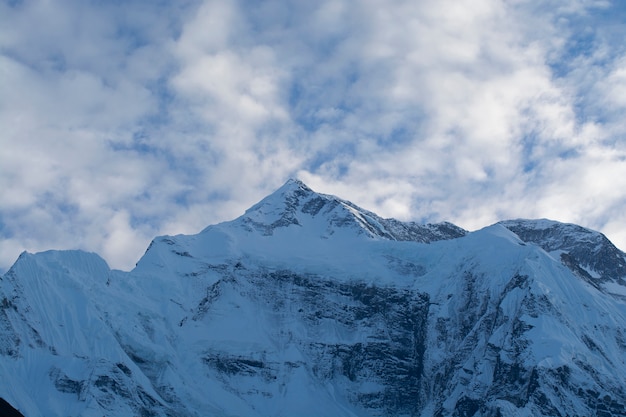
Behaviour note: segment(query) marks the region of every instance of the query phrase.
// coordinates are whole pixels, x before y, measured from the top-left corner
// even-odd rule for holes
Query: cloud
[[[510,217],[549,217],[600,229],[625,249],[624,204],[624,116],[626,108],[626,50],[622,45],[624,8],[606,1],[556,1],[545,4],[521,1],[483,0],[465,4],[447,0],[435,2],[329,0],[311,3],[282,0],[225,2],[208,1],[88,3],[35,1],[0,4],[0,126],[0,189],[0,268],[7,268],[22,250],[78,247],[102,253],[114,267],[130,269],[155,234],[193,233],[214,222],[231,219],[295,174],[321,192],[335,193],[380,214],[414,221],[452,221],[471,230]]]
[[[0,205],[3,220],[3,266],[8,266],[21,250],[42,250],[51,247],[81,247],[93,250],[102,250],[105,233],[98,225],[108,221],[122,207],[132,208],[136,218],[145,218],[148,210],[136,204],[143,194],[154,190],[156,174],[163,163],[150,156],[127,150],[118,151],[113,145],[133,143],[133,137],[142,127],[144,119],[158,112],[159,99],[149,88],[155,74],[137,74],[131,69],[141,67],[138,63],[146,54],[145,48],[129,46],[127,40],[116,33],[116,14],[105,10],[87,9],[67,3],[29,2],[3,7],[2,37],[0,67],[2,74],[0,123],[3,127],[0,182],[5,193]],[[138,228],[133,232],[148,240],[147,232]],[[136,247],[133,253],[140,255],[140,249]]]

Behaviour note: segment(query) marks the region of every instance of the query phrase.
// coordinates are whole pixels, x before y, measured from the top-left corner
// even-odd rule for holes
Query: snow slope
[[[27,416],[401,416],[521,416],[626,415],[626,315],[625,256],[598,232],[545,220],[510,220],[470,233],[448,223],[421,225],[384,219],[340,198],[316,193],[299,181],[292,180],[231,222],[210,226],[196,235],[157,236],[132,272],[112,271],[99,256],[78,251],[24,253],[0,281],[0,396]]]

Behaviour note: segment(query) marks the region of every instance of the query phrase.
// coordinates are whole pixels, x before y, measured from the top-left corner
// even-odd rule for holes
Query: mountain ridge
[[[429,241],[462,236],[468,232],[448,222],[420,225],[414,222],[400,222],[394,219],[385,219],[346,200],[327,194],[316,193],[300,180],[290,179],[280,188],[247,210],[244,215],[235,220],[263,231],[266,234],[271,234],[278,227],[285,227],[292,224],[302,226],[295,214],[307,214],[314,218],[319,214],[326,215],[326,220],[330,227],[323,236],[327,238],[335,232],[334,226],[340,227],[348,224],[361,227],[364,233],[371,237],[378,237],[395,240]],[[264,208],[269,208],[270,212],[266,212]]]
[[[428,226],[385,219],[337,197],[316,193],[300,181],[292,180],[233,220],[208,227],[196,235],[157,236],[131,272],[111,270],[100,256],[79,251],[51,251],[22,255],[0,281],[0,396],[27,416],[151,415],[156,416],[284,416],[292,415],[362,416],[387,415],[435,416],[626,415],[626,313],[624,277],[625,255],[598,232],[547,220],[507,220],[471,233],[446,222]]]

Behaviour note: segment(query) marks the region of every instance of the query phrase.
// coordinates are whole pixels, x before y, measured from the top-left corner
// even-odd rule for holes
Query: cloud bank
[[[42,0],[0,2],[0,190],[0,269],[7,269],[22,250],[35,251],[53,248],[79,248],[99,252],[115,268],[130,269],[156,234],[195,233],[209,224],[231,219],[291,177],[299,177],[319,192],[336,194],[387,217],[426,222],[447,220],[472,230],[502,219],[545,217],[601,230],[622,249],[626,249],[626,126],[623,122],[626,111],[626,7],[617,1],[567,0],[538,3],[523,0],[427,1],[329,0],[310,3],[286,0],[224,2],[214,1],[50,2]]]

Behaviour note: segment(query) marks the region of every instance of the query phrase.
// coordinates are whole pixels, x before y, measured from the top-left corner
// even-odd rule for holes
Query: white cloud
[[[428,2],[331,0],[312,3],[276,0],[263,2],[196,1],[169,3],[140,1],[127,4],[81,4],[39,1],[0,5],[0,143],[0,187],[5,191],[0,202],[0,267],[6,268],[21,250],[78,247],[101,252],[114,267],[131,268],[153,235],[164,233],[193,233],[214,222],[231,219],[296,173],[318,191],[338,194],[382,215],[421,221],[449,220],[474,229],[507,217],[549,217],[600,229],[626,249],[623,207],[625,167],[623,118],[626,108],[626,49],[617,41],[624,32],[613,3],[598,1],[554,1],[548,5],[525,1],[482,0],[464,4],[453,1]]]

